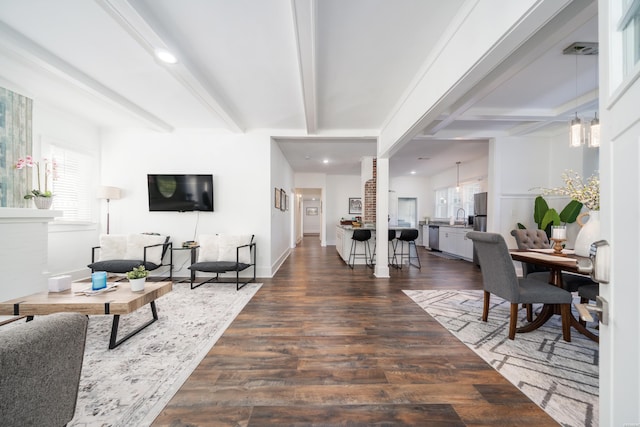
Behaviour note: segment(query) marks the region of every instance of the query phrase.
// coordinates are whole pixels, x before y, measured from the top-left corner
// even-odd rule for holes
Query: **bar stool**
[[[368,267],[374,267],[371,261],[372,257],[369,241],[371,238],[371,231],[362,229],[354,229],[352,236],[352,242],[351,249],[349,257],[349,266],[353,269],[357,258],[365,259],[365,262]],[[357,253],[357,247],[359,242],[363,244],[364,248],[364,254],[360,253]]]
[[[395,252],[395,246],[397,245],[396,234],[396,230],[388,229],[388,241],[391,245],[391,250],[388,251],[388,265],[392,266],[397,268],[397,264]],[[371,264],[374,265],[374,259],[376,254],[377,242],[377,238],[374,245],[374,249],[371,260]],[[396,243],[393,242],[396,240]]]
[[[396,267],[401,269],[404,259],[408,259],[409,265],[421,269],[421,265],[416,246],[415,241],[418,237],[419,233],[417,229],[403,229],[400,235],[397,239],[401,246],[400,251],[399,258],[399,262]],[[398,244],[396,242],[396,250],[394,250],[394,256],[398,256],[397,246]],[[414,264],[410,261],[413,259],[417,259],[418,265]],[[407,253],[404,252],[404,243],[407,243]],[[412,245],[413,247],[413,251],[415,255],[412,255]]]

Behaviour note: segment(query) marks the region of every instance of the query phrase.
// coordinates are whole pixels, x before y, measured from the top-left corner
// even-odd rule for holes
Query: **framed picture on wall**
[[[307,207],[306,210],[306,215],[309,216],[317,216],[318,214],[318,208],[316,207]]]
[[[280,209],[280,201],[281,193],[280,189],[276,188],[274,190],[274,205],[276,209]]]
[[[349,214],[362,214],[362,203],[361,198],[349,198]]]
[[[285,211],[286,207],[286,193],[282,188],[280,191],[280,210]]]

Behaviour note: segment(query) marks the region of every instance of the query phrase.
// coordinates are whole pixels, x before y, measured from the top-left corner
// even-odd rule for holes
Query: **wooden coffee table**
[[[113,319],[109,349],[113,349],[154,322],[158,319],[155,303],[156,299],[172,290],[173,282],[152,282],[146,281],[144,291],[138,292],[131,292],[128,282],[120,282],[115,290],[95,295],[88,296],[75,294],[75,292],[91,287],[91,283],[73,283],[72,289],[62,292],[42,292],[0,303],[0,315],[27,316],[27,321],[32,320],[35,315],[44,315],[61,312],[75,312],[87,315],[113,315]],[[125,336],[118,340],[117,335],[120,315],[128,314],[147,304],[150,305],[153,318]]]

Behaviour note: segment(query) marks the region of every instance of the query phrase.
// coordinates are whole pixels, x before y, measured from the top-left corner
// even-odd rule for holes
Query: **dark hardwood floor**
[[[401,291],[407,289],[481,289],[481,272],[472,263],[436,257],[419,248],[423,268],[391,269],[391,279],[376,279],[371,269],[359,265],[352,271],[339,257],[334,246],[321,248],[317,236],[305,238],[272,279],[259,279],[263,286],[234,321],[155,421],[154,426],[386,425],[439,426],[557,426],[556,422],[470,350],[456,339]]]

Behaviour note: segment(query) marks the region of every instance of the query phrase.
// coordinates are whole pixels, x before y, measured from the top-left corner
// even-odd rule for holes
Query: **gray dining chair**
[[[542,281],[528,278],[517,278],[514,265],[504,238],[500,234],[474,231],[468,233],[467,237],[473,241],[477,252],[483,279],[484,301],[482,320],[487,322],[491,294],[497,295],[510,303],[509,339],[514,339],[516,331],[518,307],[519,304],[556,304],[560,305],[562,321],[562,334],[565,341],[570,342],[570,319],[572,296],[570,292]]]
[[[519,250],[540,249],[550,249],[551,245],[545,231],[538,229],[515,229],[510,232],[515,240]],[[568,273],[562,273],[562,285],[564,289],[570,292],[574,292],[578,291],[580,287],[595,284],[589,277]],[[523,273],[523,277],[549,282],[550,269],[542,266],[522,262]]]

